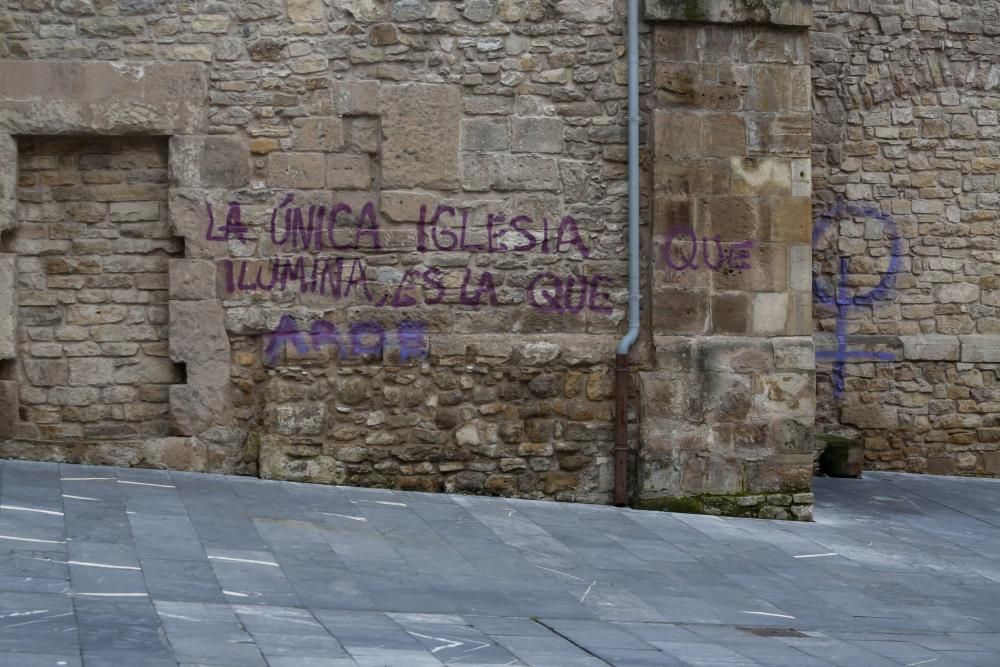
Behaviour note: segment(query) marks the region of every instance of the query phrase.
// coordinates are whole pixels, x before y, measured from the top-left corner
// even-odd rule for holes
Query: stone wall
[[[13,435],[29,440],[112,439],[165,436],[169,431],[169,385],[181,381],[181,370],[167,357],[167,261],[182,252],[182,243],[173,238],[166,219],[167,146],[164,140],[84,140],[41,138],[20,141],[17,233],[8,249],[17,255],[18,353],[13,375],[19,384],[20,411]]]
[[[863,439],[868,467],[933,473],[1000,474],[1000,441],[996,434],[998,397],[996,363],[1000,358],[1000,264],[997,260],[1000,156],[998,114],[1000,107],[1000,5],[994,2],[868,2],[824,0],[815,4],[811,41],[815,116],[813,135],[815,316],[818,357],[819,430]]]
[[[638,465],[640,505],[774,518],[810,518],[812,509],[811,481],[815,390],[810,288],[810,215],[808,3],[778,3],[650,2],[646,14],[655,20],[653,55],[653,221],[646,248],[653,361],[641,374],[640,393],[642,443]]]
[[[31,351],[4,345],[4,328],[30,326],[2,287],[14,281],[29,227],[16,224],[12,174],[30,175],[31,155],[15,161],[12,136],[93,135],[168,136],[166,218],[180,257],[167,258],[168,360],[185,371],[167,390],[170,437],[139,440],[55,439],[38,422],[20,391],[29,387],[20,374],[0,379],[0,415],[23,414],[14,437],[0,430],[2,455],[253,473],[275,478],[607,502],[611,491],[612,364],[626,302],[626,74],[623,2],[566,0],[254,0],[201,4],[163,0],[0,0],[0,230],[9,251],[0,255],[0,357],[10,369],[31,365]],[[647,3],[642,48],[644,332],[633,356],[631,443],[643,451],[633,476],[635,495],[646,505],[763,516],[808,518],[814,392],[809,280],[809,151],[808,1],[778,3],[659,0]]]
[[[544,2],[383,0],[245,0],[196,6],[185,2],[78,2],[4,0],[0,9],[0,134],[168,134],[169,180],[164,211],[183,258],[169,260],[167,299],[170,360],[186,371],[169,389],[170,437],[108,445],[106,438],[57,443],[50,432],[75,433],[64,418],[43,429],[35,408],[21,400],[22,426],[1,451],[12,456],[254,472],[277,478],[607,502],[610,496],[611,367],[625,302],[625,18],[610,0]],[[16,260],[32,228],[0,222]],[[20,376],[0,382],[0,393],[30,389]],[[23,155],[18,172],[29,179],[34,156]],[[34,363],[19,346],[15,366]]]

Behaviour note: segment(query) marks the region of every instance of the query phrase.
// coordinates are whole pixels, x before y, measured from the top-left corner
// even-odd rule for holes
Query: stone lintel
[[[767,24],[781,26],[807,28],[811,25],[812,7],[812,0],[645,0],[645,19],[652,21],[666,21],[735,24]]]
[[[197,63],[97,62],[0,60],[0,128],[14,134],[170,134],[190,132],[201,126],[207,99],[207,82],[203,66]]]
[[[961,362],[976,362],[993,363],[1000,362],[1000,336],[984,335],[965,335],[959,337],[961,344]]]
[[[919,336],[905,336],[899,337],[903,344],[905,360],[917,361],[957,361],[960,357],[960,342],[958,336],[946,335],[921,335]]]

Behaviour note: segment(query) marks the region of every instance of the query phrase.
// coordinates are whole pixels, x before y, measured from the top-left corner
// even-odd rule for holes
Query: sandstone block
[[[95,132],[172,134],[191,131],[200,123],[206,95],[206,83],[201,65],[188,63],[148,63],[136,64],[63,60],[7,60],[0,70],[0,107],[7,112],[4,123],[10,131],[27,134],[47,134],[56,126],[63,132]]]
[[[961,343],[961,362],[1000,362],[1000,336],[974,335],[958,336]]]
[[[329,189],[364,190],[371,190],[372,183],[371,159],[366,155],[338,154],[326,156],[326,184]]]
[[[274,427],[278,433],[289,435],[318,435],[323,432],[326,418],[326,408],[324,403],[313,403],[300,405],[279,405],[274,408]]]
[[[775,368],[781,370],[802,370],[807,371],[815,369],[815,355],[813,339],[809,337],[797,337],[793,338],[773,338],[771,341],[773,348]]]
[[[0,129],[0,156],[4,156],[0,168],[0,232],[4,231],[13,227],[15,223],[14,215],[15,209],[17,181],[17,145],[11,135]]]
[[[942,303],[971,303],[977,301],[980,295],[980,288],[976,285],[968,283],[951,283],[938,286],[935,290],[935,295],[937,300]]]
[[[344,144],[344,133],[343,122],[340,118],[332,117],[308,118],[295,128],[293,135],[293,148],[298,151],[314,151],[329,152],[341,149]]]
[[[279,0],[239,0],[236,7],[236,13],[239,18],[246,21],[255,21],[278,16],[281,12],[281,4]]]
[[[897,428],[899,423],[897,410],[889,406],[879,405],[851,405],[842,407],[839,420],[843,423],[866,429],[888,429]]]
[[[556,11],[567,20],[582,23],[606,23],[614,19],[614,3],[610,0],[557,0],[556,5]]]
[[[11,438],[15,437],[19,411],[18,383],[14,381],[0,381],[0,438]]]
[[[812,3],[808,0],[790,0],[779,2],[735,2],[715,0],[692,0],[688,2],[680,2],[676,0],[650,0],[644,4],[645,19],[652,20],[677,21],[682,22],[687,21],[728,24],[756,23],[797,27],[801,28],[810,26],[812,17]]]
[[[124,321],[128,312],[128,307],[121,305],[104,304],[96,305],[79,304],[70,306],[67,311],[67,323],[71,325],[95,325],[119,323]]]
[[[87,358],[74,358],[69,360],[69,386],[109,385],[114,383],[115,373],[114,359],[102,358]]]
[[[203,300],[215,298],[216,265],[212,260],[172,259],[169,264],[169,294],[172,299],[183,300]]]
[[[40,387],[53,387],[67,384],[68,378],[68,362],[64,360],[45,360],[25,359],[22,363],[25,374],[32,385]]]
[[[560,119],[550,118],[514,117],[512,121],[513,136],[512,151],[517,152],[548,153],[561,153],[563,149],[563,123]]]
[[[955,361],[959,360],[961,344],[958,336],[951,336],[926,334],[918,336],[901,336],[900,339],[903,345],[904,356],[905,360],[936,361],[943,361],[948,360]]]
[[[267,174],[268,184],[273,187],[299,188],[304,189],[322,189],[326,183],[324,155],[320,153],[297,153],[275,152],[268,155],[268,169]]]
[[[781,195],[788,196],[793,195],[791,161],[783,158],[750,158],[733,156],[730,160],[730,167],[732,174],[732,190],[734,195],[752,196],[773,195]]]
[[[458,86],[439,84],[411,84],[407,85],[383,85],[379,91],[379,100],[382,111],[382,186],[388,188],[424,187],[448,189],[458,186],[458,143],[460,135],[461,92]]]
[[[16,356],[16,335],[17,314],[16,291],[16,256],[9,254],[0,255],[0,359],[10,359]]]
[[[480,117],[462,120],[462,149],[468,151],[482,151],[487,152],[507,150],[510,141],[509,137],[510,133],[507,118]]]
[[[333,89],[333,95],[334,105],[338,113],[343,116],[352,116],[363,115],[376,116],[380,113],[379,100],[379,81],[363,80],[365,81],[357,81],[335,82]]]
[[[308,23],[319,22],[325,20],[325,9],[322,0],[287,0],[287,10],[289,19],[294,23]]]
[[[173,360],[195,365],[199,362],[207,361],[228,362],[230,346],[224,323],[224,315],[221,303],[213,300],[191,301],[172,300],[169,305],[170,319],[170,355]]]
[[[213,388],[207,388],[189,385],[172,385],[169,389],[170,418],[174,428],[177,432],[186,435],[199,434],[216,425],[219,420],[220,408],[219,404],[224,398]]]
[[[787,328],[789,301],[787,293],[776,293],[765,292],[752,295],[751,316],[752,321],[751,332],[756,335],[781,335],[785,333]]]
[[[750,329],[750,314],[751,294],[744,292],[723,292],[711,294],[711,317],[714,332],[718,334],[747,334]]]
[[[653,312],[652,324],[654,332],[659,335],[682,334],[702,334],[707,330],[709,311],[709,296],[707,290],[693,289],[689,290],[665,287],[654,289],[652,294]]]
[[[160,202],[152,201],[150,202],[114,202],[109,205],[111,222],[128,222],[155,221],[159,220],[160,212]]]

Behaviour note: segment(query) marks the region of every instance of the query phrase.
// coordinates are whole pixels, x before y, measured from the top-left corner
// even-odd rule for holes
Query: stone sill
[[[888,352],[896,355],[896,361],[951,361],[969,363],[1000,363],[1000,335],[951,335],[929,334],[917,336],[846,336],[846,342],[849,350],[858,350]],[[838,347],[836,336],[829,333],[816,333],[814,339],[817,353],[837,351]],[[845,363],[872,363],[872,358],[846,358]]]
[[[762,24],[806,28],[811,25],[812,11],[812,0],[645,0],[644,15],[645,19],[651,21],[664,21],[731,24]]]

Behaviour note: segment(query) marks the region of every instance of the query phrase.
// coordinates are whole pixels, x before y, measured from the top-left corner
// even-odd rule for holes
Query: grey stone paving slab
[[[0,461],[0,666],[92,666],[437,667],[443,664],[557,667],[735,666],[800,667],[907,665],[1000,666],[1000,481],[869,473],[861,480],[816,479],[817,522],[806,524],[643,512],[604,507],[307,485],[190,473]]]

